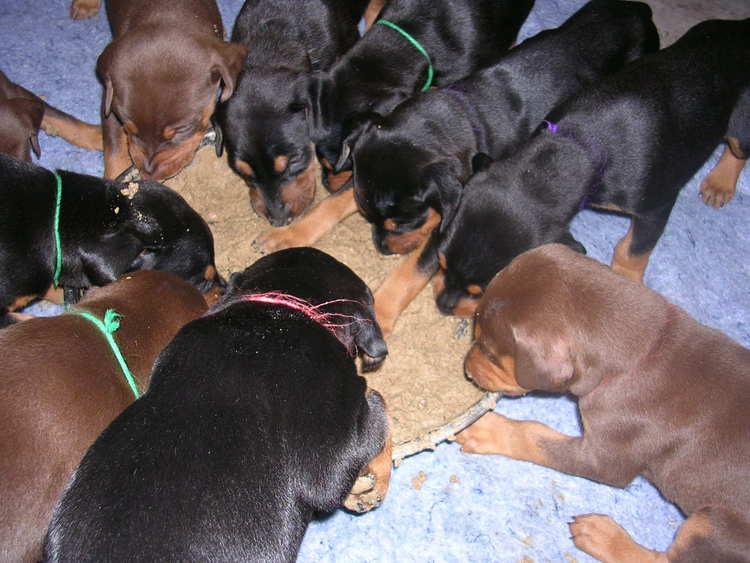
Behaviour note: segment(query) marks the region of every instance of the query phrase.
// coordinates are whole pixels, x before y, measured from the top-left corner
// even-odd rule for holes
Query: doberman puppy
[[[44,548],[47,561],[99,561],[103,559],[138,561],[294,561],[305,530],[316,513],[333,511],[343,503],[360,512],[378,506],[387,490],[391,467],[390,437],[383,399],[357,374],[353,356],[359,348],[375,355],[386,348],[372,312],[372,296],[364,283],[346,266],[315,249],[297,248],[266,256],[231,279],[229,292],[207,315],[186,325],[157,358],[148,392],[121,414],[89,449],[55,511]]]
[[[498,161],[474,176],[465,187],[457,213],[439,244],[445,284],[437,299],[442,312],[473,309],[480,294],[493,275],[523,251],[548,242],[563,242],[581,251],[585,251],[569,232],[569,222],[584,205],[631,214],[631,229],[615,248],[611,267],[632,279],[642,280],[650,253],[662,234],[680,189],[701,167],[724,138],[729,146],[701,188],[705,201],[718,206],[732,198],[738,176],[750,151],[750,54],[750,19],[738,21],[711,20],[696,25],[672,46],[628,65],[624,70],[603,79],[552,111],[527,143],[512,156]]]
[[[159,181],[175,175],[191,161],[204,135],[210,129],[218,92],[220,101],[225,101],[231,96],[246,53],[245,46],[224,41],[220,14],[214,0],[175,0],[166,3],[147,0],[107,0],[107,12],[114,39],[104,50],[97,61],[97,73],[103,85],[102,118],[105,177],[115,178],[130,166],[131,160],[144,178]],[[89,17],[98,11],[100,0],[72,0],[71,15],[76,18]]]
[[[102,135],[100,127],[83,122],[53,107],[28,90],[10,81],[4,73],[0,70],[0,153],[9,155],[21,160],[31,161],[31,150],[38,157],[42,154],[38,140],[38,132],[40,128],[50,135],[58,136],[82,148],[97,150],[102,150]]]
[[[445,0],[391,0],[380,13],[377,21],[356,45],[326,73],[319,73],[311,82],[311,133],[318,157],[324,168],[337,173],[350,169],[350,149],[365,126],[375,117],[387,115],[402,101],[430,87],[450,84],[495,61],[498,55],[512,45],[521,26],[533,5],[533,0],[471,0],[464,2]],[[351,190],[342,190],[315,207],[299,224],[270,231],[259,238],[257,243],[266,251],[312,243],[330,229],[341,217],[356,211]],[[341,180],[337,177],[325,180],[332,191],[339,189]]]
[[[134,400],[134,394],[104,335],[93,323],[72,311],[55,317],[31,319],[0,331],[0,347],[4,351],[0,365],[0,398],[4,405],[0,412],[0,494],[3,500],[3,516],[0,520],[0,557],[3,561],[34,562],[40,560],[43,541],[55,503],[86,450],[106,426]],[[93,288],[73,310],[88,312],[101,321],[110,308],[121,315],[119,327],[113,336],[140,393],[147,388],[152,364],[157,355],[183,325],[204,313],[207,306],[200,293],[186,282],[169,273],[146,270],[129,274],[103,288]]]
[[[747,431],[750,419],[750,351],[718,331],[701,324],[655,292],[562,244],[548,244],[522,254],[492,280],[476,312],[475,342],[466,357],[466,373],[481,387],[512,396],[538,390],[559,393],[570,392],[577,396],[584,435],[569,437],[536,421],[514,421],[490,412],[456,436],[465,452],[504,455],[623,488],[639,474],[648,479],[688,516],[665,554],[639,546],[608,516],[597,514],[576,517],[570,528],[573,541],[581,550],[605,562],[632,561],[750,561],[750,442]]]
[[[354,194],[359,210],[373,226],[373,240],[381,253],[409,253],[420,246],[420,251],[394,270],[375,293],[376,313],[385,334],[389,333],[399,315],[424,287],[438,268],[436,248],[439,233],[426,242],[436,225],[449,223],[455,211],[464,185],[473,172],[472,158],[481,152],[495,158],[507,157],[530,136],[541,120],[557,105],[587,85],[645,54],[658,50],[658,33],[651,19],[651,9],[644,3],[607,0],[592,0],[556,29],[543,31],[500,57],[498,62],[461,81],[404,102],[387,117],[376,120],[361,136],[354,149]]]
[[[352,47],[359,37],[357,26],[368,4],[367,0],[310,0],[303,2],[296,0],[256,0],[245,2],[235,22],[231,40],[247,47],[248,55],[238,78],[234,95],[218,108],[217,114],[227,152],[229,165],[248,184],[253,210],[276,226],[284,225],[308,207],[314,197],[316,169],[313,148],[310,141],[307,115],[310,104],[308,92],[312,71],[327,71],[336,60]]]
[[[57,269],[58,279],[57,286],[65,292],[66,301],[75,301],[80,292],[92,286],[104,285],[133,270],[152,269],[167,271],[184,278],[203,292],[218,293],[225,284],[215,268],[213,238],[208,226],[180,195],[163,185],[150,181],[122,184],[72,172],[55,172],[0,154],[0,325],[9,310],[18,309],[34,298],[52,294]]]

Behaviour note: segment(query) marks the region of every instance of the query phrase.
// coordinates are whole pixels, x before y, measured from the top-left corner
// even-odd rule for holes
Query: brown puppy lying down
[[[466,372],[479,386],[513,396],[536,390],[576,394],[583,428],[582,437],[568,437],[536,421],[513,421],[493,412],[486,415],[456,437],[466,452],[504,455],[620,487],[626,486],[639,474],[648,479],[688,516],[666,553],[652,551],[635,543],[625,530],[604,514],[579,515],[570,526],[573,541],[581,550],[603,561],[750,561],[750,352],[722,333],[701,324],[655,292],[560,244],[545,245],[521,255],[491,281],[476,313],[475,342],[466,359]]]
[[[102,150],[102,135],[100,126],[83,122],[51,106],[30,91],[10,81],[4,73],[0,70],[0,152],[22,160],[30,161],[32,149],[38,158],[41,154],[37,135],[40,128],[50,135],[59,136],[69,142],[86,149]]]
[[[3,507],[0,522],[0,561],[38,561],[41,557],[41,546],[55,502],[88,447],[111,421],[134,400],[134,395],[103,333],[89,320],[76,314],[67,313],[56,317],[32,319],[0,330],[0,347],[3,351],[0,367],[0,497]],[[183,325],[206,311],[207,306],[198,290],[172,274],[149,270],[129,274],[107,286],[91,289],[75,308],[102,320],[108,308],[122,315],[119,328],[113,335],[141,394],[147,388],[153,360]]]

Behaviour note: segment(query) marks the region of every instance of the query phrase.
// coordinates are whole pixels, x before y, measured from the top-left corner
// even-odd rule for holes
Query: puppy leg
[[[71,4],[70,13],[70,17],[73,19],[86,19],[94,16],[98,13],[101,4],[101,0],[73,0]]]
[[[636,543],[624,529],[608,516],[597,514],[578,516],[569,525],[573,541],[578,548],[605,563],[614,562],[631,563],[652,562],[711,561],[737,561],[744,560],[750,551],[750,523],[741,515],[720,507],[706,507],[691,514],[678,531],[673,542],[665,552],[652,551]]]
[[[396,321],[400,315],[429,282],[437,270],[437,259],[430,260],[430,256],[434,255],[432,237],[428,237],[422,242],[421,246],[414,251],[393,270],[391,270],[386,278],[374,293],[374,305],[375,315],[384,337],[388,338],[394,330]]]
[[[651,253],[666,226],[674,201],[661,209],[648,215],[632,216],[629,231],[618,243],[615,248],[611,266],[613,270],[632,280],[642,282]]]
[[[104,177],[108,179],[114,179],[129,167],[132,163],[128,150],[127,137],[123,129],[113,112],[106,117],[103,116],[102,123],[103,146],[104,158]]]
[[[260,235],[252,244],[262,251],[268,253],[291,247],[306,246],[314,243],[331,230],[334,226],[347,217],[357,212],[357,208],[351,188],[337,193],[322,200],[307,213],[288,226],[271,229]]]
[[[737,181],[746,162],[746,159],[735,157],[736,151],[731,148],[732,141],[737,145],[737,139],[730,139],[730,145],[726,147],[718,163],[702,182],[700,189],[700,193],[705,203],[716,208],[720,208],[731,200],[735,193]]]
[[[608,452],[608,448],[596,448],[584,437],[573,437],[565,435],[541,423],[534,421],[515,421],[490,411],[457,435],[455,439],[466,453],[497,454],[523,461],[527,461],[566,473],[583,477],[617,486],[625,486],[638,474],[637,469],[625,466],[620,459],[599,460],[596,451]]]
[[[45,103],[45,110],[42,122],[41,127],[48,135],[58,136],[75,145],[86,149],[103,151],[103,144],[102,131],[101,127],[89,124],[79,120]]]

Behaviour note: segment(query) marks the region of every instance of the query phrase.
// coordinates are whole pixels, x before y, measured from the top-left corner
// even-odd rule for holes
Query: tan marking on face
[[[462,317],[472,317],[475,313],[479,303],[479,299],[470,298],[466,297],[461,297],[458,301],[452,311],[451,314],[455,316]]]
[[[166,126],[163,131],[162,134],[162,138],[165,140],[171,140],[176,134],[176,129],[170,126]]]
[[[53,303],[60,304],[64,303],[64,291],[61,287],[55,288],[52,283],[46,292],[42,298]]]
[[[397,227],[397,225],[394,220],[389,218],[384,221],[383,226],[384,229],[391,231],[395,230]]]
[[[13,311],[24,308],[29,302],[38,297],[37,295],[29,295],[25,296],[16,297],[10,305],[8,310]]]
[[[281,200],[286,207],[291,217],[296,217],[302,214],[313,201],[315,194],[315,181],[317,168],[314,160],[312,160],[306,170],[287,183],[280,187],[279,191]]]
[[[631,224],[628,233],[620,240],[616,246],[613,256],[611,268],[615,271],[634,281],[642,282],[645,271],[650,256],[650,252],[640,255],[631,255],[629,251],[633,235],[633,223],[631,219]]]
[[[508,396],[519,396],[524,394],[528,391],[518,384],[515,375],[515,362],[513,357],[509,355],[504,355],[494,361],[487,357],[476,342],[469,351],[465,359],[464,368],[467,375],[481,388],[492,391],[499,391]]]
[[[254,171],[250,165],[246,162],[237,158],[234,163],[237,170],[243,175],[247,177],[254,177]]]
[[[398,254],[407,254],[423,244],[428,239],[433,229],[441,222],[441,216],[433,209],[429,207],[427,219],[424,224],[417,229],[401,234],[388,234],[385,241],[388,249],[392,252]],[[393,224],[395,229],[395,222]]]
[[[216,269],[213,265],[209,265],[205,268],[204,273],[204,278],[206,281],[210,281],[216,278]]]
[[[475,284],[470,284],[466,289],[467,293],[471,294],[472,295],[480,295],[484,292],[483,291],[481,287]]]
[[[279,155],[275,157],[273,166],[275,171],[279,173],[283,172],[286,168],[289,160],[287,156],[283,155]]]

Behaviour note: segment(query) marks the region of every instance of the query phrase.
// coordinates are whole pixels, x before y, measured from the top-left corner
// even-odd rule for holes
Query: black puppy
[[[700,168],[723,139],[727,139],[729,148],[711,176],[722,181],[703,185],[706,200],[725,202],[732,196],[741,167],[750,152],[750,126],[746,118],[750,109],[750,19],[739,21],[706,21],[695,26],[671,47],[633,62],[620,72],[605,78],[551,112],[526,144],[512,156],[498,161],[471,179],[464,189],[458,211],[439,247],[441,265],[445,269],[444,286],[438,297],[438,307],[449,314],[463,298],[477,298],[495,273],[522,252],[548,242],[561,242],[585,252],[569,231],[569,222],[584,205],[631,214],[630,232],[616,245],[611,267],[634,280],[641,280],[651,252],[663,232],[680,189]]]
[[[391,466],[388,424],[382,399],[356,372],[353,356],[357,347],[376,353],[386,349],[373,315],[371,294],[364,283],[344,265],[315,249],[297,248],[267,256],[231,279],[229,291],[207,316],[187,324],[157,358],[148,391],[113,422],[87,452],[57,508],[47,536],[45,559],[51,561],[294,561],[306,527],[316,513],[333,511],[343,503],[359,512],[377,506],[387,489]],[[358,490],[347,497],[360,473],[374,472],[376,496],[364,501]]]
[[[218,116],[231,167],[248,184],[253,209],[276,226],[283,225],[303,211],[312,201],[315,191],[314,153],[310,141],[307,117],[309,81],[313,71],[326,70],[356,42],[359,36],[357,26],[368,0],[281,0],[246,1],[235,21],[231,41],[247,46],[248,53],[233,96],[219,108]]]
[[[75,301],[83,289],[111,282],[126,272],[141,269],[154,269],[170,272],[187,280],[204,293],[214,293],[225,285],[214,265],[213,239],[207,224],[177,193],[162,185],[149,181],[121,184],[71,172],[58,171],[59,185],[54,173],[35,165],[0,154],[0,318],[7,318],[6,312],[19,308],[32,299],[52,292],[58,254],[61,258],[58,287],[65,291],[66,300]],[[56,199],[60,197],[58,220],[59,248],[55,236]]]
[[[531,135],[541,119],[554,107],[587,85],[645,54],[658,50],[658,33],[651,19],[651,9],[644,3],[613,0],[592,0],[556,29],[543,31],[502,56],[495,64],[459,82],[405,101],[388,116],[373,122],[358,140],[354,150],[354,194],[360,211],[373,226],[373,239],[381,253],[409,253],[420,246],[419,255],[403,262],[376,291],[376,314],[383,330],[389,333],[402,311],[424,287],[438,268],[436,246],[440,234],[430,235],[437,224],[448,225],[456,209],[463,186],[473,172],[472,157],[480,152],[498,158],[508,155]]]
[[[339,172],[350,169],[350,148],[363,128],[375,117],[387,115],[402,101],[430,87],[450,84],[495,61],[496,57],[512,45],[533,4],[533,0],[468,0],[461,2],[449,0],[391,0],[383,9],[371,29],[326,73],[319,73],[312,79],[310,96],[311,134],[318,157],[324,169],[324,184],[332,191],[343,190],[334,197],[325,199],[297,224],[266,233],[256,241],[264,251],[310,244],[324,234],[344,216],[357,212],[351,191],[343,188]]]

